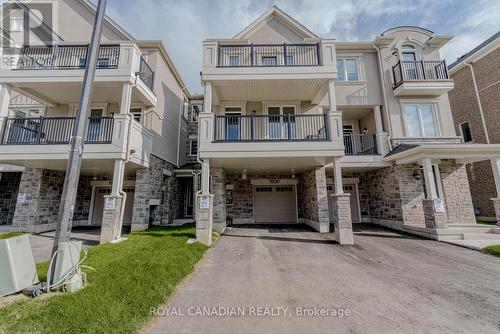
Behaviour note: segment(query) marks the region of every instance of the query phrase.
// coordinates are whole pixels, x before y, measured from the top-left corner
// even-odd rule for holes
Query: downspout
[[[489,134],[487,129],[485,117],[483,108],[480,96],[479,91],[476,80],[475,75],[474,69],[471,63],[465,62],[463,63],[470,69],[472,77],[476,98],[479,109],[483,127],[484,133],[485,131],[485,136],[487,144],[490,144]]]
[[[381,53],[380,48],[376,45],[374,43],[373,47],[377,50],[378,60],[378,66],[380,79],[383,93],[384,111],[385,114],[388,122],[389,130],[389,135],[387,138],[388,144],[391,152],[393,150],[392,143],[391,144],[392,134],[392,124],[390,114],[389,105],[387,101],[387,95],[385,82],[383,74],[383,70],[381,57]]]

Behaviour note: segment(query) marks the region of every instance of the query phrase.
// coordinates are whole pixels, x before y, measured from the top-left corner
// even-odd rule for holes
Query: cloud
[[[140,0],[109,0],[107,13],[135,37],[139,39],[159,39],[164,41],[170,54],[191,92],[202,92],[199,73],[201,69],[202,55],[202,40],[210,38],[231,38],[275,4],[285,11],[319,36],[336,38],[341,41],[370,40],[389,28],[400,25],[416,25],[430,29],[439,34],[453,34],[456,38],[443,49],[443,53],[450,61],[469,50],[495,32],[500,21],[500,0],[463,1],[459,0],[350,0],[202,0]]]

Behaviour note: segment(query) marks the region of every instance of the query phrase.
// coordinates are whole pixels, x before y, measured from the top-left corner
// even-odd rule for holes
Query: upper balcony
[[[334,40],[311,39],[301,44],[255,44],[243,39],[235,39],[233,40],[210,40],[204,42],[203,80],[209,81],[226,80],[281,79],[336,79],[336,61]]]
[[[10,63],[0,66],[0,81],[16,87],[25,88],[27,92],[48,89],[51,85],[56,86],[62,84],[82,83],[86,64],[88,57],[89,45],[63,44],[49,46],[43,45],[33,45],[25,46],[20,49],[11,50]],[[141,55],[139,48],[134,43],[124,42],[117,44],[101,45],[98,53],[97,68],[95,79],[96,85],[103,83],[107,85],[114,82],[129,82],[135,85],[138,95],[145,104],[152,105],[156,104],[156,97],[154,93],[154,72]]]
[[[400,61],[392,67],[392,71],[394,83],[394,94],[397,96],[428,95],[438,96],[449,92],[454,86],[453,81],[449,78],[446,64],[444,60],[442,61]]]

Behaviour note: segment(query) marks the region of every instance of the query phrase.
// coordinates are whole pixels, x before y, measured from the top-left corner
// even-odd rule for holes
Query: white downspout
[[[391,141],[392,137],[392,123],[390,115],[390,110],[389,105],[387,101],[387,95],[385,82],[383,74],[383,70],[381,57],[381,53],[380,49],[377,45],[373,45],[373,47],[377,50],[378,60],[378,66],[380,79],[383,93],[384,111],[386,115],[388,123],[389,129],[389,135],[387,138],[388,143],[390,151],[394,150],[393,149]]]
[[[479,91],[476,80],[475,75],[474,69],[471,63],[465,62],[463,63],[469,68],[470,68],[471,73],[475,92],[476,98],[478,105],[482,122],[484,133],[485,131],[485,136],[487,144],[490,144],[489,134],[487,128],[484,112],[480,96]]]

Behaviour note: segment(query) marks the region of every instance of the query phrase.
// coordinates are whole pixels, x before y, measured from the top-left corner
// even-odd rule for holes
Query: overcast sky
[[[390,27],[402,25],[414,25],[423,27],[443,35],[453,35],[454,39],[443,48],[442,53],[449,63],[479,44],[500,29],[500,0],[278,0],[274,1],[266,0],[108,0],[107,13],[137,39],[156,39],[163,40],[191,93],[202,92],[199,73],[201,71],[202,41],[208,38],[231,38],[275,4],[319,36],[324,37],[335,38],[340,41],[372,40]]]

